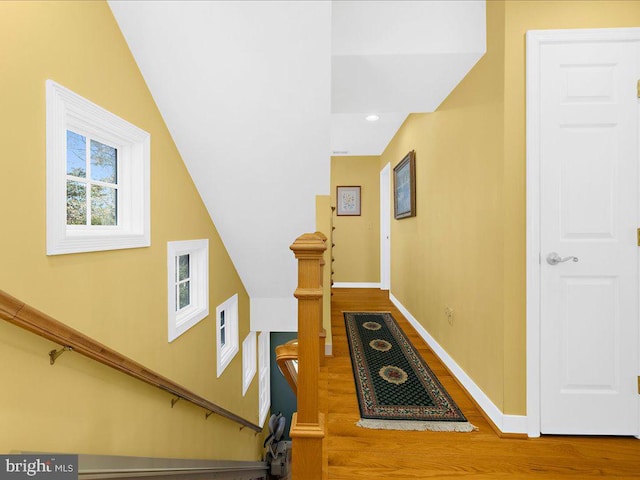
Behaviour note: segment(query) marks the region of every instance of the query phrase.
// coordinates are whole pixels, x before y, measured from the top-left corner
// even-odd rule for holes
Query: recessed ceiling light
[[[371,114],[366,117],[365,117],[367,121],[373,122],[379,120],[380,117],[378,115],[374,114]]]

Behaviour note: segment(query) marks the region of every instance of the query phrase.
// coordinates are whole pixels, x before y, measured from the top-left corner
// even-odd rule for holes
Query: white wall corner
[[[507,415],[500,410],[470,377],[440,345],[394,295],[390,293],[389,297],[392,302],[411,324],[419,334],[455,377],[465,388],[484,412],[502,433],[527,433],[527,416]]]
[[[250,303],[250,330],[255,331],[295,332],[298,330],[297,311],[297,299],[292,296],[289,298],[251,298]]]
[[[325,344],[325,356],[332,356],[332,344]]]

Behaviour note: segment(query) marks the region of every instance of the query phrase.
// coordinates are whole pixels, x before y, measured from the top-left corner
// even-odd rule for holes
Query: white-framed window
[[[224,370],[228,366],[239,350],[238,315],[238,295],[235,294],[216,308],[216,313],[217,357],[217,377],[220,377]]]
[[[167,242],[168,300],[168,341],[172,341],[209,315],[209,280],[208,238],[199,240]]]
[[[259,392],[259,425],[263,426],[270,408],[270,350],[269,352],[270,342],[269,332],[262,331],[258,337],[258,370]]]
[[[244,338],[242,346],[243,380],[243,396],[245,395],[257,371],[257,355],[256,332],[252,331]]]
[[[46,81],[46,120],[47,254],[52,255],[150,246],[150,135],[146,132],[51,80]]]

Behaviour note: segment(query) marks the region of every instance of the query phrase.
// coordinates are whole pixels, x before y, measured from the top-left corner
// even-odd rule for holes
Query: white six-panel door
[[[626,41],[568,41],[543,44],[539,50],[538,149],[539,175],[539,251],[540,429],[541,433],[638,435],[638,422],[639,268],[637,230],[639,223],[638,115],[637,82],[640,77],[640,43]]]

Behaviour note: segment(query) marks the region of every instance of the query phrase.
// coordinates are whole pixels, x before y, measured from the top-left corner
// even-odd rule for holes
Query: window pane
[[[190,304],[190,281],[178,284],[178,310],[182,309]]]
[[[182,281],[190,277],[190,254],[185,254],[187,255],[182,255],[178,256],[178,265],[177,272],[178,276],[177,281]]]
[[[67,168],[67,174],[82,178],[86,178],[86,138],[83,136],[69,130],[67,130],[67,154],[66,158]]]
[[[91,179],[93,180],[117,184],[117,150],[113,147],[106,145],[94,140],[91,140]]]
[[[221,346],[224,346],[226,343],[226,338],[225,317],[225,312],[223,309],[220,313],[220,332]]]
[[[117,191],[115,188],[107,187],[103,187],[96,185],[91,185],[91,225],[117,225]]]
[[[86,225],[86,185],[82,183],[74,181],[67,181],[67,225]]]

